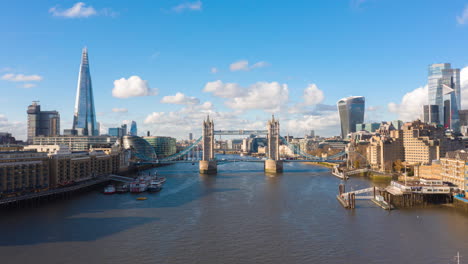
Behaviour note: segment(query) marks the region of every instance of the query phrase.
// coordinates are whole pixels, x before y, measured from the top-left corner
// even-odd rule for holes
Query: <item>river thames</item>
[[[284,173],[274,177],[265,175],[262,163],[231,163],[218,166],[218,176],[199,176],[197,164],[178,164],[156,169],[168,180],[159,194],[143,194],[148,200],[138,202],[135,198],[142,195],[126,194],[106,196],[97,191],[75,196],[70,200],[56,201],[34,208],[0,212],[0,263],[270,263],[451,263],[458,250],[463,257],[461,263],[468,263],[468,215],[449,206],[441,206],[430,208],[386,211],[367,201],[358,201],[356,210],[344,210],[335,198],[340,180],[331,175],[329,169],[301,163],[285,163]],[[359,177],[352,177],[347,184],[347,190],[386,184]]]

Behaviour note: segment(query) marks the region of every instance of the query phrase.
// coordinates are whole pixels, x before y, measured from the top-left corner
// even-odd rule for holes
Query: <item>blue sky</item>
[[[366,121],[417,118],[419,107],[424,101],[428,63],[450,62],[454,67],[464,69],[468,64],[468,1],[392,0],[257,1],[251,0],[221,1],[217,0],[185,1],[174,0],[158,1],[2,1],[0,12],[0,87],[0,131],[8,131],[24,140],[26,132],[26,107],[34,100],[39,100],[43,109],[60,111],[63,129],[71,126],[81,52],[84,46],[88,47],[96,108],[103,130],[131,120],[137,121],[141,135],[147,130],[156,135],[170,135],[180,138],[186,137],[189,131],[199,136],[201,119],[207,114],[215,116],[216,128],[262,128],[271,113],[279,116],[283,132],[298,136],[313,128],[321,135],[339,135],[339,127],[335,104],[340,98],[352,95],[366,96]],[[463,80],[468,80],[468,69],[463,71]],[[463,103],[468,102],[462,90]],[[468,81],[465,86],[468,94]]]

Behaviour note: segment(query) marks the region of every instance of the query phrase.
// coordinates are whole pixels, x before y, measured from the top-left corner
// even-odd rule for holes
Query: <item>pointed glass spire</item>
[[[89,67],[88,54],[86,46],[82,52],[82,58],[79,72],[74,114],[73,129],[77,131],[78,135],[82,135],[93,136],[99,135],[99,132],[97,128],[97,124],[95,115],[95,111],[93,95],[91,77]]]

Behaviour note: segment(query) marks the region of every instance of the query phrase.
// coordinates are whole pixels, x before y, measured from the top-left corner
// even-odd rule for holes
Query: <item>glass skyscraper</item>
[[[341,125],[341,137],[346,138],[350,132],[356,132],[356,124],[360,124],[364,122],[365,102],[365,98],[362,96],[353,96],[351,97],[343,98],[337,102],[337,105],[339,113]]]
[[[56,111],[41,111],[41,108],[37,101],[33,101],[32,105],[29,105],[27,111],[28,119],[27,144],[33,144],[33,138],[37,136],[56,136],[60,135],[60,114]]]
[[[133,136],[137,136],[137,125],[135,121],[132,121],[129,133],[129,135]]]
[[[96,120],[95,110],[92,87],[91,77],[89,67],[87,48],[84,48],[82,52],[82,57],[78,79],[77,91],[75,105],[73,124],[73,130],[75,130],[77,135],[91,136],[95,136],[99,135],[99,132]]]
[[[460,76],[460,69],[452,69],[450,63],[443,63],[441,64],[433,64],[429,65],[428,78],[428,105],[437,105],[439,113],[439,123],[448,120],[445,115],[451,115],[450,112],[454,113],[461,109]],[[443,102],[447,100],[447,88],[452,89],[454,93],[449,96],[449,100],[454,100],[450,104],[451,111],[445,114],[444,111],[447,107],[445,102]],[[451,128],[450,124],[444,123],[444,126]],[[459,117],[452,117],[457,118]]]

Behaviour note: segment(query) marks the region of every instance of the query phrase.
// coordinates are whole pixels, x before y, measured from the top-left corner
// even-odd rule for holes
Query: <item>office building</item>
[[[63,136],[49,137],[39,136],[33,138],[33,145],[65,145],[69,147],[70,151],[87,151],[91,148],[102,147],[107,147],[111,146],[116,143],[119,137],[103,136]]]
[[[11,133],[4,132],[0,132],[0,145],[5,145],[16,144],[17,142],[15,138],[16,137],[13,137]]]
[[[444,86],[444,93],[443,97],[444,101],[444,128],[452,130],[454,132],[460,132],[459,109],[456,102],[457,98],[456,97],[455,90],[452,89],[448,87]]]
[[[78,79],[77,91],[76,96],[73,124],[72,130],[77,131],[69,134],[75,134],[79,136],[98,136],[99,134],[98,126],[96,121],[95,108],[94,102],[92,85],[89,64],[87,49],[85,47],[82,52],[82,56]]]
[[[153,161],[157,159],[158,157],[156,154],[155,149],[144,139],[140,137],[127,135],[122,138],[122,147],[127,150],[131,150],[131,159],[135,161]]]
[[[129,135],[132,136],[137,136],[137,125],[135,121],[132,121],[131,124]]]
[[[27,139],[27,143],[31,144],[34,137],[39,136],[56,136],[60,135],[60,114],[56,111],[41,111],[41,108],[37,101],[33,101],[33,104],[29,105],[27,110],[28,120]]]
[[[395,120],[391,122],[391,123],[396,130],[401,130],[403,126],[403,121],[399,120]]]
[[[144,141],[145,140],[153,147],[158,158],[162,158],[170,156],[175,154],[177,150],[176,141],[176,139],[171,137],[153,136],[149,136],[151,137],[144,137]]]
[[[443,123],[444,117],[444,87],[449,87],[447,88],[453,89],[454,93],[453,98],[454,100],[452,108],[461,109],[460,78],[460,69],[452,69],[450,63],[443,63],[441,64],[433,64],[429,65],[428,78],[428,105],[437,105],[439,112],[439,124]]]
[[[429,123],[440,124],[439,113],[439,106],[437,105],[424,105],[423,108],[423,120],[425,123]]]
[[[341,125],[341,136],[343,139],[348,137],[348,133],[356,132],[356,124],[363,123],[364,119],[365,105],[365,98],[361,96],[354,96],[352,97],[344,98],[338,101],[337,105],[339,113]]]
[[[192,141],[193,139],[193,134],[191,133],[189,133],[189,140]]]
[[[379,129],[380,125],[380,123],[365,123],[363,124],[356,124],[356,128],[355,131],[363,131],[374,132]]]
[[[109,128],[108,131],[109,136],[120,137],[122,137],[126,135],[127,131],[127,126],[128,125],[124,124],[120,127],[114,128]]]

